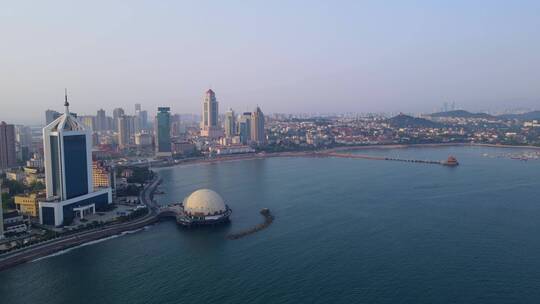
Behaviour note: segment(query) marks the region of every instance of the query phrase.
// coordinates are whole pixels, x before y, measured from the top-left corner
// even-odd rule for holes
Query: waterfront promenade
[[[10,252],[0,256],[0,271],[42,257],[89,242],[116,235],[126,231],[133,231],[154,223],[157,221],[157,205],[153,202],[152,197],[153,193],[161,180],[157,176],[140,192],[140,199],[148,208],[149,212],[144,216],[128,222],[116,224],[94,230],[77,233],[64,237],[48,241]]]

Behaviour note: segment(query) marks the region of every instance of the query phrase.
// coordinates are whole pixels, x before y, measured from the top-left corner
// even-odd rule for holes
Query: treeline
[[[0,178],[2,181],[2,187],[1,187],[3,191],[7,190],[7,192],[2,192],[2,207],[5,209],[15,209],[14,196],[17,195],[45,190],[45,185],[38,181],[34,181],[30,184],[26,184],[15,180],[10,180],[6,179],[5,173]]]

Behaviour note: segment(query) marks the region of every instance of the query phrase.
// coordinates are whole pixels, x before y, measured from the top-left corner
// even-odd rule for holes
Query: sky
[[[359,1],[202,1],[14,1],[0,0],[0,119],[13,123],[43,123],[45,109],[62,109],[64,88],[68,88],[72,111],[82,114],[93,114],[102,107],[110,114],[113,108],[122,107],[132,114],[135,103],[139,103],[153,115],[158,105],[170,106],[175,113],[200,113],[203,93],[210,87],[215,91],[222,112],[231,107],[237,111],[251,110],[258,105],[267,113],[430,112],[440,109],[444,101],[472,111],[496,110],[523,107],[540,109],[540,1]]]

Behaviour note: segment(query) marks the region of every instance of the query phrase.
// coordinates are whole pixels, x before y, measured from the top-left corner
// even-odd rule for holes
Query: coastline
[[[142,190],[140,195],[141,201],[147,205],[149,211],[145,216],[128,222],[115,224],[100,230],[86,231],[74,234],[67,237],[43,242],[32,247],[24,248],[13,252],[9,252],[4,256],[0,256],[0,271],[25,263],[46,257],[53,254],[89,243],[94,242],[114,236],[117,236],[127,232],[134,231],[155,223],[158,219],[155,211],[155,207],[152,202],[152,195],[160,181],[159,176],[153,180]]]
[[[84,232],[61,239],[54,240],[18,251],[6,254],[6,256],[0,256],[0,271],[28,262],[29,262],[88,243],[119,235],[123,233],[143,228],[158,221],[155,211],[156,206],[152,203],[152,196],[160,181],[159,176],[144,188],[140,195],[141,199],[149,209],[149,213],[143,217],[133,221],[114,225],[101,230]],[[200,159],[188,160],[166,166],[159,167],[156,169],[180,166],[211,164],[232,161],[252,160],[279,157],[331,157],[333,153],[355,150],[386,149],[427,148],[462,146],[528,149],[540,150],[540,147],[528,146],[517,146],[486,144],[467,143],[438,143],[440,144],[384,145],[349,146],[322,150],[308,151],[298,151],[267,153],[258,153],[235,155],[222,156],[211,159]]]
[[[178,163],[157,167],[160,168],[166,168],[178,166],[209,164],[231,161],[252,160],[279,157],[325,157],[332,153],[348,151],[379,149],[396,149],[419,148],[456,147],[464,147],[468,146],[473,147],[482,147],[526,149],[540,150],[540,147],[532,146],[517,146],[492,144],[470,143],[432,143],[430,144],[399,144],[377,145],[353,146],[346,146],[327,149],[308,151],[299,151],[277,152],[269,153],[265,152],[233,155],[220,156],[210,159],[201,159],[185,160]]]

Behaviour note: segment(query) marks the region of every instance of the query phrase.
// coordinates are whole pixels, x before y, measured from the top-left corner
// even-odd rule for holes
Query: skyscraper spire
[[[65,104],[64,102],[65,112],[67,114],[69,114],[69,105],[67,93],[67,88],[65,88]]]

